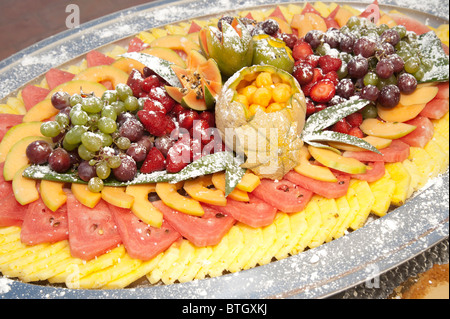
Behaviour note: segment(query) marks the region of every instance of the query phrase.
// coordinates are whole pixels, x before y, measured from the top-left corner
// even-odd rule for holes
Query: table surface
[[[0,0],[0,31],[2,42],[0,49],[0,61],[21,50],[33,44],[58,33],[67,30],[66,20],[70,14],[66,9],[68,5],[77,3],[80,13],[80,23],[84,23],[103,16],[112,13],[137,5],[152,2],[148,0],[98,0],[94,1],[90,0],[23,0],[19,1],[7,0]]]

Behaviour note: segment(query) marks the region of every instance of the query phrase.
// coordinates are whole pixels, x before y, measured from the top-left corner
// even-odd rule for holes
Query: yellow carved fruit
[[[157,228],[161,227],[163,219],[162,213],[156,208],[152,204],[148,199],[148,194],[156,191],[156,184],[144,184],[142,185],[128,185],[125,192],[129,195],[134,197],[134,201],[131,207],[131,211],[141,220],[149,225]]]
[[[156,192],[164,204],[173,209],[190,215],[201,216],[204,214],[204,210],[198,201],[194,199],[185,197],[181,195],[177,192],[180,186],[181,185],[166,183],[157,183],[156,188]]]
[[[90,191],[87,184],[84,184],[72,183],[71,188],[71,190],[74,195],[79,202],[88,207],[92,208],[96,206],[98,202],[102,199],[102,197],[101,193],[95,193]]]
[[[65,204],[67,200],[67,196],[63,189],[65,183],[46,180],[41,180],[40,187],[40,191],[41,197],[44,203],[47,207],[53,211],[55,211],[60,207]]]
[[[131,208],[133,204],[134,200],[134,197],[130,195],[125,192],[126,188],[124,187],[116,187],[106,186],[102,189],[101,193],[102,199],[111,204],[118,207],[127,208]]]
[[[206,187],[213,185],[211,175],[206,175],[208,176],[203,176],[190,180],[185,181],[183,188],[192,198],[197,200],[201,202],[207,203],[213,205],[221,206],[225,206],[227,202],[226,198],[222,190],[216,189],[210,189]]]

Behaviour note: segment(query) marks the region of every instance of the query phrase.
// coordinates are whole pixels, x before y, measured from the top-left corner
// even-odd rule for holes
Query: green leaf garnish
[[[304,142],[316,147],[325,148],[340,153],[337,149],[328,145],[320,143],[329,141],[345,143],[359,147],[380,154],[380,153],[374,146],[359,138],[346,134],[325,130],[327,128],[349,115],[358,111],[370,103],[370,101],[362,99],[352,100],[336,105],[327,108],[311,115],[306,122],[301,137]]]
[[[173,63],[155,56],[143,53],[135,52],[131,52],[120,55],[122,57],[129,58],[137,61],[143,64],[160,76],[165,80],[172,86],[179,87],[183,87],[175,73],[170,66],[175,63]]]
[[[241,180],[245,172],[239,165],[243,162],[234,156],[233,152],[219,152],[204,156],[188,165],[177,173],[168,173],[165,171],[160,171],[148,174],[139,172],[133,180],[126,182],[121,182],[111,177],[104,180],[104,186],[114,186],[118,187],[123,186],[164,182],[176,183],[182,181],[222,171],[226,172],[226,196],[232,191]],[[24,169],[23,176],[28,178],[46,180],[69,183],[78,183],[86,184],[88,183],[79,178],[77,172],[73,170],[66,173],[58,173],[50,169],[48,165],[32,165]]]
[[[449,81],[449,57],[445,53],[442,47],[442,43],[433,30],[429,32],[421,35],[420,34],[417,41],[419,45],[419,51],[421,55],[429,59],[433,62],[433,67],[425,73],[423,78],[418,83],[435,82],[442,82]]]

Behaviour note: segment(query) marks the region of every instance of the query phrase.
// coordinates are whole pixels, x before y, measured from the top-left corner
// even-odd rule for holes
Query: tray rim
[[[162,298],[183,298],[181,291],[199,291],[193,298],[209,298],[205,292],[212,292],[220,286],[220,295],[214,298],[324,298],[361,283],[371,277],[367,275],[366,266],[377,263],[379,272],[370,274],[373,278],[416,256],[427,249],[433,246],[448,236],[448,169],[443,176],[401,207],[384,217],[374,221],[353,233],[328,243],[294,256],[262,266],[232,274],[224,275],[220,277],[180,284],[144,288],[122,289],[113,291],[107,290],[73,290],[66,288],[58,288],[25,283],[15,280],[8,280],[11,290],[6,293],[0,293],[0,298],[43,298],[48,295],[54,298],[154,298],[158,296]],[[390,247],[391,257],[380,256],[374,260],[366,260],[365,268],[358,264],[356,268],[348,268],[344,274],[338,273],[328,274],[335,280],[331,282],[323,278],[320,282],[311,282],[300,287],[292,287],[291,283],[284,281],[263,291],[253,283],[244,294],[240,294],[229,284],[237,284],[243,281],[254,281],[255,275],[263,278],[271,274],[271,279],[287,267],[295,267],[296,263],[311,264],[322,264],[321,258],[329,258],[328,251],[341,248],[349,241],[353,242],[365,236],[376,233],[384,224],[401,223],[400,217],[405,217],[414,213],[414,207],[419,204],[424,195],[437,200],[443,196],[447,201],[430,209],[426,215],[431,218],[434,213],[438,214],[439,218],[438,222],[433,225],[424,225],[423,229],[415,231],[416,237],[405,239],[395,247]],[[163,0],[126,9],[97,19],[80,26],[81,30],[68,30],[41,41],[0,62],[0,79],[4,69],[21,60],[24,56],[37,53],[53,43],[75,36],[80,31],[89,29],[119,19],[122,14],[134,14],[140,10],[156,10],[161,7],[190,3],[193,1],[171,1]],[[415,10],[389,5],[389,7],[410,11],[439,19],[445,19]],[[336,1],[340,3],[365,6],[370,3],[355,1]],[[285,4],[299,2],[263,1],[268,2]],[[209,16],[214,14],[197,16],[199,18]],[[270,6],[270,4],[264,4],[256,7]],[[303,282],[293,280],[297,285]],[[239,8],[227,11],[244,10]],[[109,46],[110,42],[101,46]],[[174,23],[178,21],[171,21],[167,23]],[[329,3],[334,1],[323,1]]]

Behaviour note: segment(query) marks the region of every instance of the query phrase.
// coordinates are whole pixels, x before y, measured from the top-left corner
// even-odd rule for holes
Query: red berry
[[[149,93],[152,88],[162,85],[161,84],[158,77],[155,75],[151,75],[143,80],[142,84],[142,88],[145,92]]]
[[[179,140],[169,149],[166,160],[166,170],[170,173],[175,173],[181,170],[191,162],[192,156],[190,137],[185,136]]]
[[[208,144],[213,138],[212,133],[211,135],[211,130],[207,130],[210,128],[207,121],[205,120],[200,119],[195,121],[194,122],[192,129],[192,135],[193,139],[201,140],[202,144]]]
[[[301,87],[303,92],[306,97],[309,97],[310,96],[310,92],[312,88],[316,83],[311,81],[311,82]]]
[[[336,132],[347,134],[348,134],[351,128],[347,121],[344,119],[342,119],[340,120],[332,126],[332,130]]]
[[[300,85],[305,85],[311,82],[313,79],[314,74],[312,66],[304,62],[300,62],[302,63],[296,63],[294,67],[293,74],[294,77],[296,78]]]
[[[142,75],[138,70],[134,69],[133,68],[127,80],[127,84],[132,90],[134,96],[136,97],[140,97],[144,92],[142,88],[142,84],[144,80],[143,76]]]
[[[324,76],[322,70],[319,68],[314,68],[313,71],[313,76],[312,83],[315,83],[323,79]]]
[[[140,169],[142,173],[152,173],[152,172],[164,170],[166,167],[166,162],[163,154],[155,147],[153,147],[149,152],[146,157]]]
[[[352,114],[351,114],[346,117],[347,122],[353,127],[358,127],[362,124],[363,120],[363,117],[361,113],[357,112],[356,112]]]
[[[177,103],[172,109],[171,112],[176,115],[178,116],[178,115],[182,113],[185,109],[182,105]]]
[[[314,102],[309,98],[307,96],[306,101],[306,115],[310,115],[314,113],[315,113],[316,109]]]
[[[316,102],[321,103],[325,103],[331,100],[335,94],[335,87],[334,83],[327,79],[323,79],[318,82],[311,88],[310,95],[311,99]]]
[[[301,60],[306,59],[306,57],[313,54],[314,53],[309,43],[301,41],[298,41],[294,46],[292,50],[292,54],[295,60]]]
[[[147,131],[152,135],[157,136],[161,136],[166,134],[166,129],[169,124],[170,118],[166,115],[159,113],[145,110],[141,110],[137,112],[139,119],[142,123]]]
[[[321,104],[316,104],[315,107],[315,111],[318,112],[324,110],[326,107],[327,109],[327,104],[325,104],[319,103]]]
[[[339,77],[336,71],[330,71],[324,75],[324,79],[328,79],[332,81],[336,87],[337,84],[338,86],[339,81]]]
[[[359,138],[363,138],[364,136],[363,132],[362,131],[359,127],[353,127],[349,130],[348,134]]]
[[[190,109],[185,109],[180,114],[179,113],[178,120],[180,127],[190,130],[192,128],[194,121],[199,119],[199,115],[197,111]]]
[[[314,68],[318,66],[320,56],[312,54],[312,55],[307,56],[304,61],[305,62],[309,64]]]
[[[211,127],[215,127],[215,114],[213,112],[207,111],[201,112],[199,118],[207,121],[209,126]]]
[[[331,71],[337,71],[341,68],[342,63],[341,59],[332,57],[333,56],[328,55],[324,55],[319,58],[319,65],[321,69],[322,69],[324,73],[327,73]]]
[[[149,99],[146,99],[144,103],[143,109],[147,111],[152,112],[164,114],[166,114],[166,110],[162,104],[158,101]]]
[[[155,100],[159,101],[166,109],[166,113],[171,111],[176,104],[175,100],[172,99],[163,88],[158,86],[159,87],[152,87],[148,93],[148,97]]]

